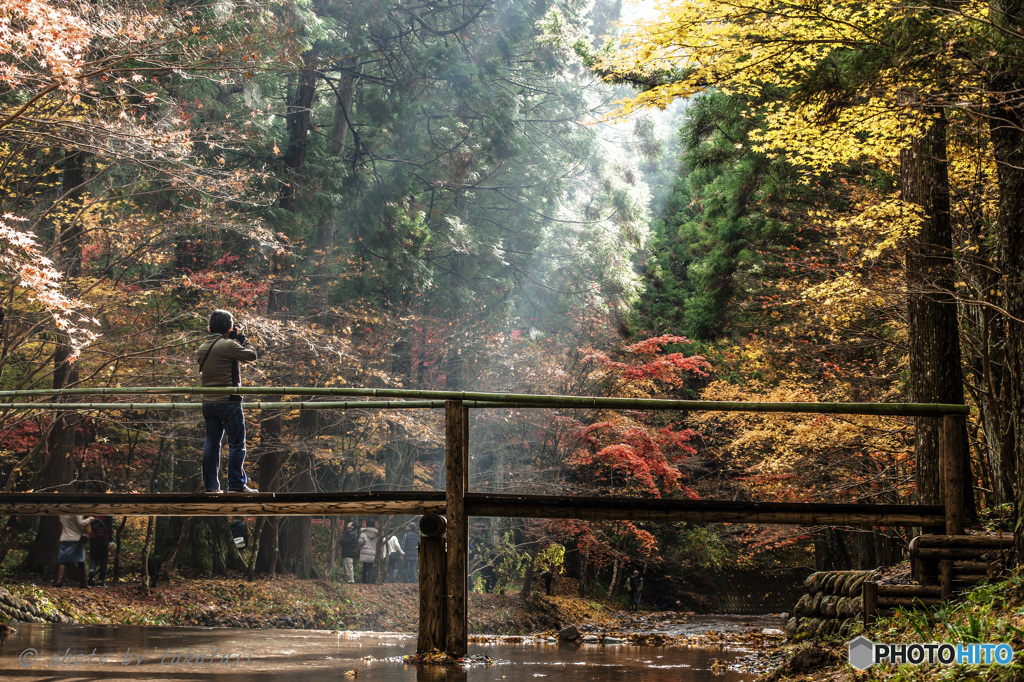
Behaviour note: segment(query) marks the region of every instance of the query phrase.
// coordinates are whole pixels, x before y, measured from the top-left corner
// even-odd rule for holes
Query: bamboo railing
[[[916,403],[839,403],[700,401],[589,396],[543,395],[478,392],[326,387],[111,387],[113,388],[42,389],[0,391],[0,399],[50,396],[71,397],[86,395],[116,396],[139,395],[214,395],[218,394],[257,395],[343,396],[396,399],[379,403],[367,401],[323,402],[286,402],[246,403],[246,407],[260,409],[317,409],[384,408],[388,409],[443,408],[446,401],[459,401],[468,408],[520,407],[552,408],[774,412],[919,417],[938,417],[970,414],[967,405]],[[0,403],[0,409],[199,409],[200,403],[69,403],[26,403]]]

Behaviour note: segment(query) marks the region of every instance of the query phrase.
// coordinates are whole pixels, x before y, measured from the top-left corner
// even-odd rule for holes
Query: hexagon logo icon
[[[874,644],[865,637],[861,636],[849,642],[848,647],[848,656],[850,665],[859,670],[864,670],[870,667],[874,662]]]

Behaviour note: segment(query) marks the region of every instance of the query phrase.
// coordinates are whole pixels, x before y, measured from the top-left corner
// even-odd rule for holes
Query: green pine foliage
[[[785,257],[787,248],[801,242],[796,215],[812,193],[784,158],[771,159],[750,149],[749,133],[759,125],[756,104],[745,97],[709,92],[690,103],[680,135],[683,150],[678,174],[662,216],[655,221],[646,276],[647,289],[638,308],[635,326],[653,333],[681,333],[695,340],[710,341],[726,336],[735,338],[750,329],[750,313],[759,308],[758,299],[771,288],[770,271]]]

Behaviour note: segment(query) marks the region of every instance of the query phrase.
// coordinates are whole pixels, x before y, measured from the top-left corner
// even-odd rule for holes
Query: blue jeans
[[[228,445],[228,490],[240,490],[248,481],[243,469],[246,453],[246,431],[243,411],[241,402],[203,402],[202,409],[206,432],[203,455],[202,470],[204,489],[210,491],[219,489],[220,455],[222,442],[226,433]]]

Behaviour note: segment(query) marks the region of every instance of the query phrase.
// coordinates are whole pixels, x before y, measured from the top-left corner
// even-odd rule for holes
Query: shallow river
[[[0,679],[24,681],[89,680],[214,680],[256,682],[283,680],[293,682],[441,681],[446,680],[525,682],[542,682],[544,677],[554,680],[627,680],[631,682],[703,681],[750,682],[757,674],[742,671],[741,661],[752,654],[743,648],[566,644],[527,640],[523,643],[470,644],[469,653],[489,656],[493,664],[455,668],[404,664],[402,657],[415,651],[416,637],[402,634],[210,628],[16,624],[17,632],[0,648]],[[769,617],[690,616],[687,623],[664,626],[655,630],[672,634],[696,634],[710,630],[738,632],[782,627],[782,619]]]

